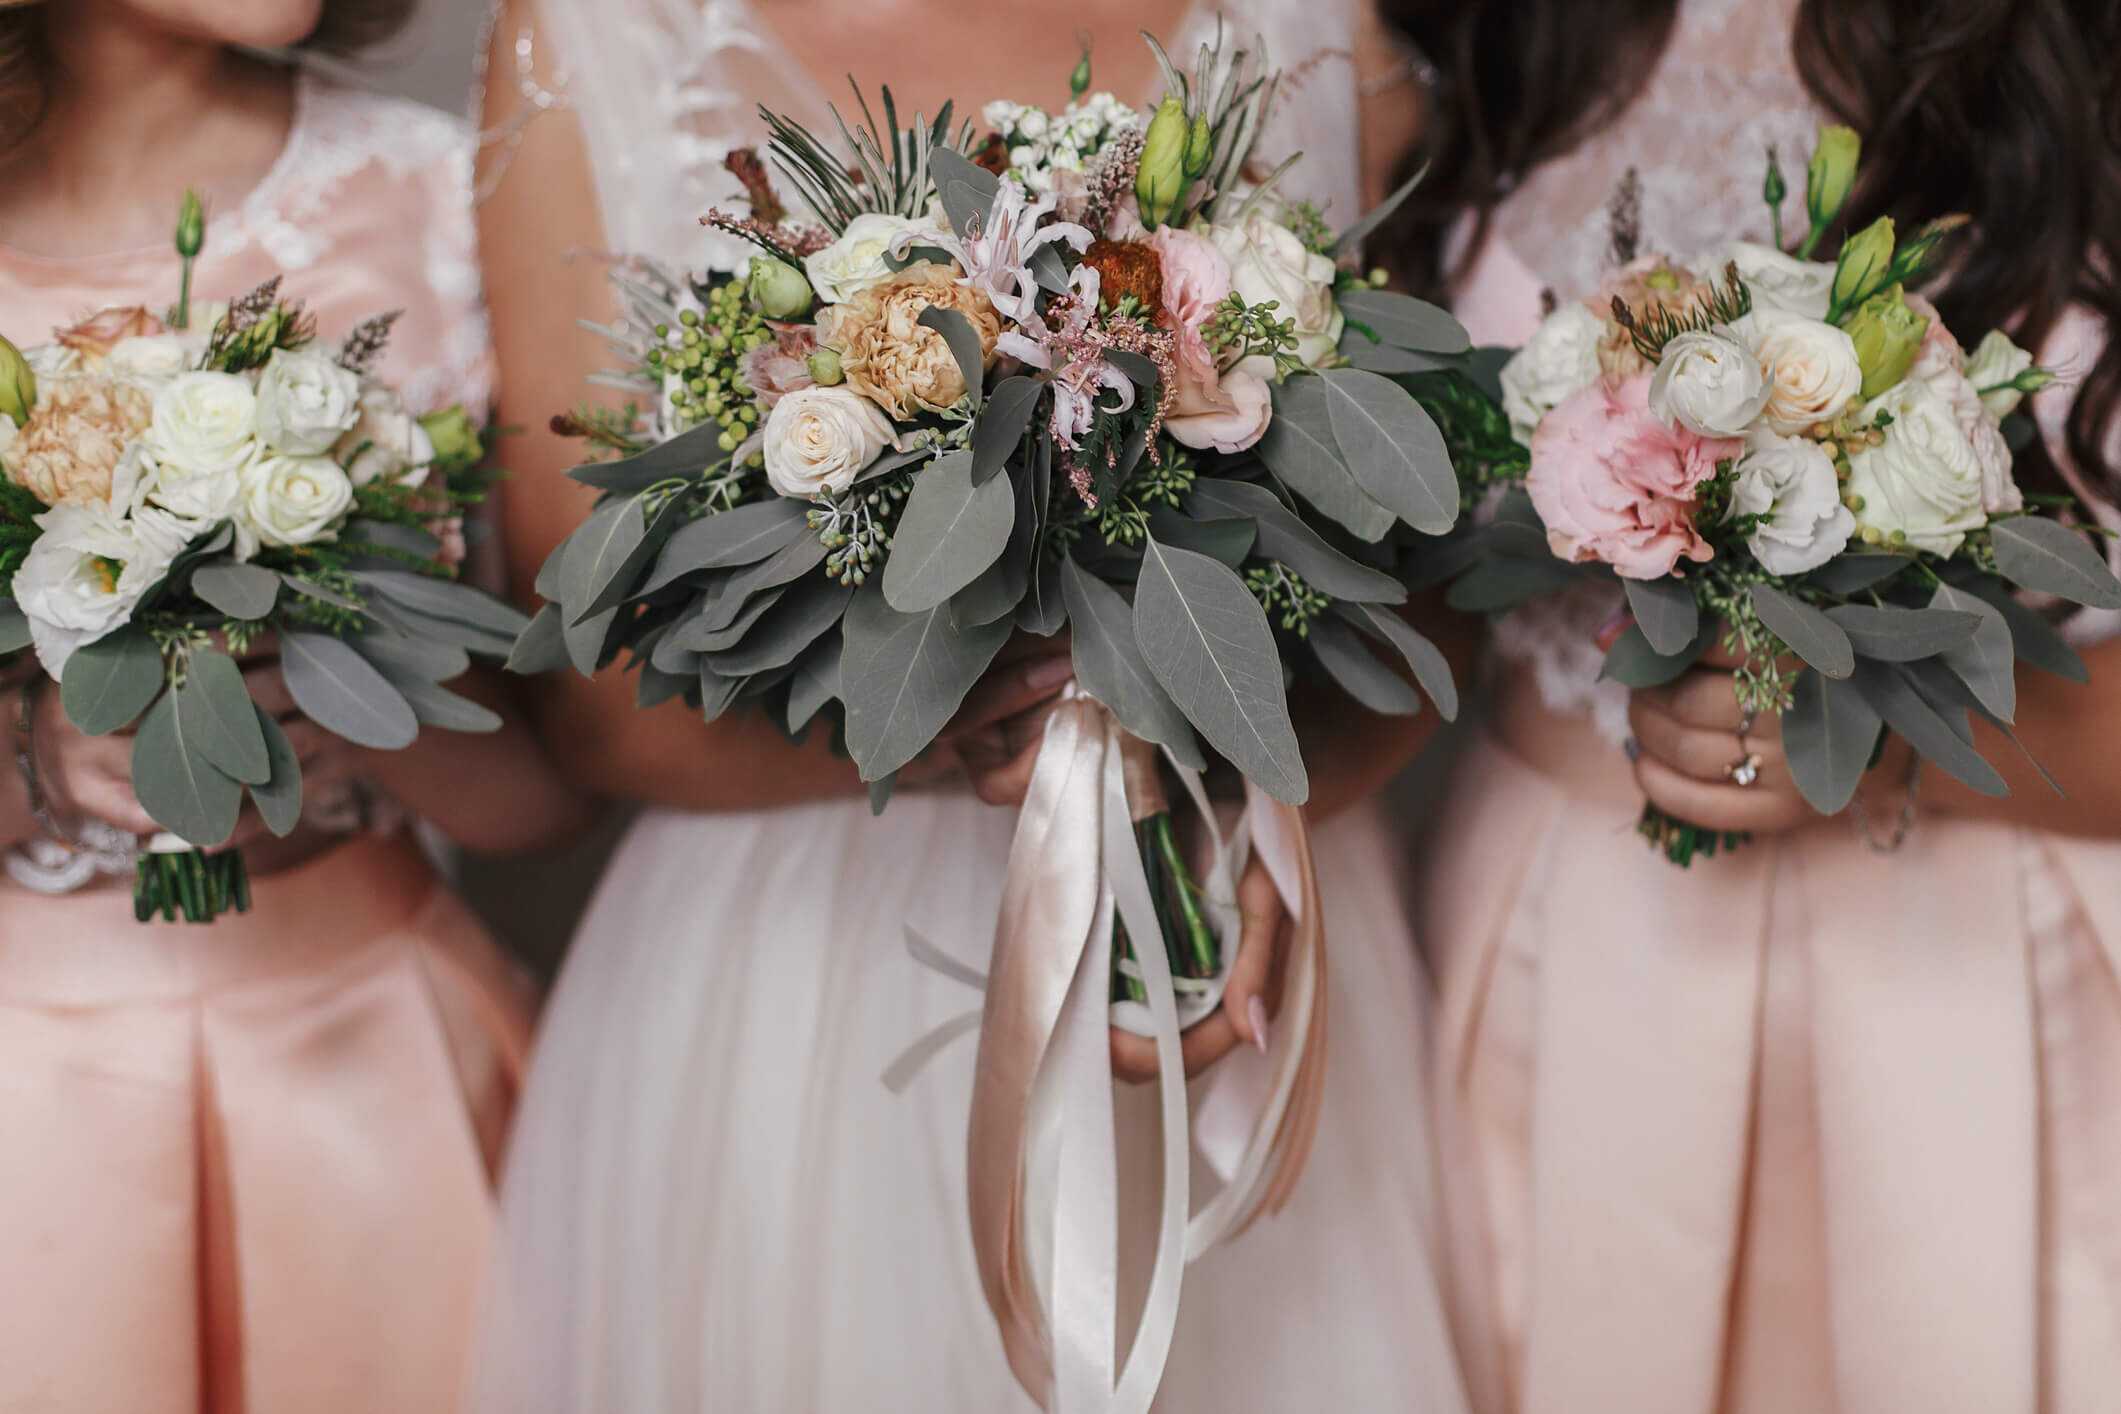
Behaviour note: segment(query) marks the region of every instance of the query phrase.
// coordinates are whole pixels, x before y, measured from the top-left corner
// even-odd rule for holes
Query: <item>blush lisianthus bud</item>
[[[1181,99],[1166,96],[1152,117],[1145,135],[1136,180],[1136,194],[1141,220],[1152,231],[1167,221],[1176,210],[1190,179],[1186,173],[1185,161],[1191,128]]]

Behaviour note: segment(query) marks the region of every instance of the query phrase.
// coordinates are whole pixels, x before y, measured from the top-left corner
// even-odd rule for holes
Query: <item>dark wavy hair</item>
[[[0,153],[10,150],[32,132],[46,111],[49,100],[49,54],[44,31],[44,6],[52,0],[0,0]],[[413,15],[419,0],[325,0],[319,22],[301,47],[346,58],[397,33]]]
[[[2113,336],[2081,381],[2067,429],[2067,451],[2090,487],[2121,503],[2121,472],[2106,454],[2121,399],[2121,5],[2114,0],[1801,0],[1793,37],[1793,54],[1811,95],[1827,113],[1861,132],[1864,172],[1845,219],[1850,231],[1888,214],[1904,232],[1937,215],[1964,212],[1972,219],[1934,296],[1948,326],[1970,337],[1998,327],[2036,350],[2069,304],[2080,304],[2104,319]],[[1431,60],[1439,73],[1423,142],[1407,164],[1432,163],[1428,179],[1400,215],[1391,249],[1400,272],[1415,288],[1441,293],[1456,272],[1444,268],[1446,235],[1467,212],[1485,229],[1496,203],[1525,173],[1571,149],[1623,112],[1661,58],[1677,19],[1679,0],[1383,0],[1384,15]],[[2063,490],[2059,475],[2038,449],[2026,449],[2019,477],[2036,490]]]

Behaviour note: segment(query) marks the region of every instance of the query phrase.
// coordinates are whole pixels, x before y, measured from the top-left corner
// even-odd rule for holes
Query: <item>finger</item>
[[[1219,1015],[1227,1017],[1239,1037],[1264,1053],[1267,1048],[1268,987],[1276,954],[1285,943],[1287,917],[1280,895],[1262,862],[1254,858],[1238,884],[1237,895],[1242,922],[1238,950],[1229,967]]]
[[[287,687],[277,660],[250,665],[244,672],[245,685],[253,701],[262,709],[277,719],[283,719],[298,713],[299,709]]]
[[[1159,1067],[1153,1039],[1141,1036],[1119,1027],[1112,1027],[1109,1032],[1112,1069],[1116,1078],[1132,1084],[1146,1083],[1158,1075]]]
[[[1647,799],[1672,817],[1709,829],[1732,832],[1779,833],[1807,824],[1813,817],[1809,807],[1793,789],[1768,788],[1762,783],[1749,788],[1728,784],[1714,784],[1687,776],[1647,756],[1636,763],[1636,778]]]
[[[1610,652],[1615,643],[1636,620],[1624,606],[1601,628],[1596,636],[1595,642],[1601,652]]]
[[[141,806],[127,783],[98,775],[78,783],[71,796],[72,809],[81,816],[98,820],[124,832],[143,836],[158,833],[163,828]]]
[[[1701,729],[1725,731],[1735,735],[1743,725],[1750,733],[1767,730],[1773,714],[1756,714],[1750,724],[1740,702],[1736,677],[1722,670],[1696,668],[1682,674],[1668,684],[1641,690],[1635,695],[1657,705],[1684,724]]]
[[[1056,695],[1073,675],[1072,659],[1065,655],[1049,655],[990,670],[972,689],[942,735],[943,740],[999,722]]]
[[[1006,761],[990,769],[972,771],[971,776],[975,792],[982,801],[990,805],[1021,805],[1026,797],[1037,765],[1038,746],[1034,743]]]

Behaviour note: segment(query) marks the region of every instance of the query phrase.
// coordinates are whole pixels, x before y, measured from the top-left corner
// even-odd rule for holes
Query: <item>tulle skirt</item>
[[[509,1161],[498,1280],[472,1408],[492,1414],[691,1414],[695,1411],[862,1411],[866,1414],[986,1414],[1034,1408],[1012,1381],[974,1269],[964,1195],[965,1132],[974,1049],[968,1036],[942,1052],[897,1096],[879,1078],[908,1043],[979,1002],[972,989],[913,962],[903,940],[908,926],[976,969],[987,961],[1014,816],[953,793],[896,797],[879,820],[860,802],[823,803],[751,815],[648,814],[624,844],[584,924],[551,1004]],[[1454,1414],[1463,1408],[1432,1269],[1432,1176],[1422,1111],[1422,990],[1388,838],[1366,810],[1316,832],[1334,971],[1328,1093],[1317,1149],[1291,1207],[1193,1267],[1159,1409],[1215,1411],[1333,1408]],[[1154,1228],[1154,1094],[1122,1094],[1124,1227],[1144,1249]]]
[[[357,840],[289,873],[256,881],[254,911],[205,926],[135,924],[124,889],[49,898],[11,888],[0,899],[0,1409],[88,1414],[447,1413],[454,1408],[491,1247],[491,1177],[525,1053],[528,1012],[485,934],[439,881],[409,837]]]
[[[1444,1119],[1453,1313],[1480,1414],[1786,1414],[2091,1414],[2121,1407],[2121,847],[1926,815],[1897,855],[1874,854],[1844,819],[1676,870],[1633,832],[1640,800],[1621,752],[1582,723],[1524,710],[1521,696],[1502,704],[1503,739],[1487,734],[1461,760],[1420,873],[1423,940],[1435,950],[1441,1008],[1438,1109]]]

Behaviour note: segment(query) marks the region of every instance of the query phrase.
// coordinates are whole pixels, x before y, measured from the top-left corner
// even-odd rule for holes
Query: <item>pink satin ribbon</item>
[[[1220,1170],[1231,1177],[1199,1215],[1190,1215],[1188,1147],[1192,1141],[1172,980],[1160,948],[1139,949],[1158,1052],[1164,1183],[1151,1281],[1125,1366],[1115,1371],[1117,1193],[1107,1018],[1114,915],[1137,937],[1154,937],[1158,927],[1131,826],[1119,725],[1102,706],[1072,689],[1049,719],[1011,852],[982,1020],[968,1137],[968,1197],[977,1266],[1013,1370],[1024,1388],[1056,1414],[1147,1414],[1175,1329],[1183,1264],[1287,1200],[1308,1154],[1322,1092],[1325,1030],[1323,942],[1315,872],[1303,814],[1250,788],[1246,821],[1296,925],[1284,1012],[1270,1068],[1238,1098],[1211,1095]]]

